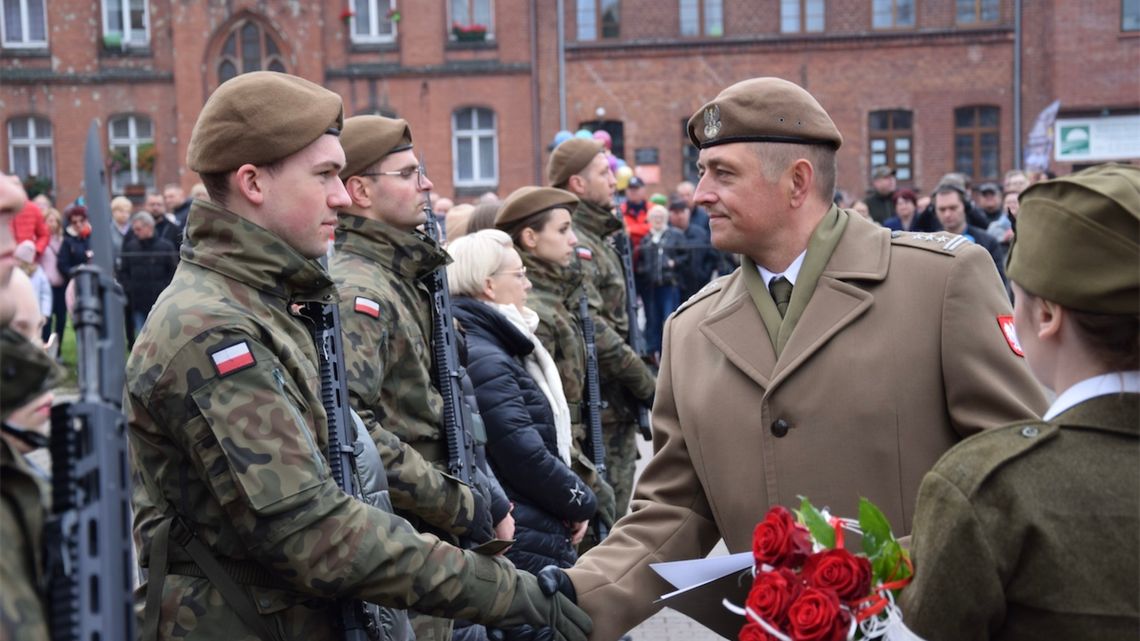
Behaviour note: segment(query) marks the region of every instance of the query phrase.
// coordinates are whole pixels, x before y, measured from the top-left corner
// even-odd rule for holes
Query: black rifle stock
[[[475,486],[475,476],[474,435],[464,410],[461,381],[464,373],[459,363],[458,350],[445,267],[440,266],[428,277],[428,285],[432,298],[432,325],[433,377],[443,400],[443,420],[448,451],[448,470],[450,474],[472,487],[472,491],[479,491]],[[424,210],[427,216],[425,227],[427,234],[438,243],[441,237],[439,225],[430,201],[430,194],[425,192]]]
[[[90,242],[93,258],[74,272],[75,304],[73,315],[78,351],[78,399],[74,402],[53,408],[51,438],[53,511],[45,530],[50,625],[52,641],[135,639],[132,591],[132,540],[130,508],[130,478],[126,425],[121,409],[125,377],[124,295],[113,280],[110,204],[105,194],[102,156],[98,124],[91,122],[85,150],[85,198],[92,227]]]
[[[328,461],[333,479],[347,495],[361,500],[362,493],[357,481],[356,464],[353,445],[355,441],[349,427],[353,422],[349,400],[338,304],[307,304],[304,314],[312,321],[313,337],[318,350],[322,405],[327,413],[328,435]],[[339,627],[344,641],[376,641],[383,638],[382,629],[371,607],[359,600],[343,599],[338,602]],[[378,476],[384,478],[383,469]]]
[[[601,415],[602,407],[594,322],[590,314],[587,295],[583,292],[579,298],[579,317],[586,349],[586,397],[584,406],[590,431],[592,459],[597,472],[603,481],[609,482],[605,458],[606,453],[602,430]],[[604,540],[608,534],[608,527],[600,517],[595,519],[595,528],[598,542]]]
[[[644,337],[638,324],[637,306],[637,295],[632,262],[632,246],[628,233],[620,232],[614,235],[615,248],[621,258],[627,296],[626,303],[628,322],[628,329],[627,342],[638,356],[644,358],[647,352]],[[648,408],[638,400],[638,428],[644,440],[652,440],[652,434],[650,425]]]

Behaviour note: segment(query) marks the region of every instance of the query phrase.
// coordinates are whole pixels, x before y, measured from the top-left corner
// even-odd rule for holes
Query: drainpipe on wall
[[[1021,90],[1022,82],[1022,0],[1015,0],[1014,5],[1015,18],[1013,74],[1013,100],[1014,168],[1023,169],[1022,138],[1022,94]]]
[[[557,0],[557,6],[558,18],[557,23],[558,37],[557,41],[559,104],[559,130],[566,130],[566,97],[565,64],[565,39],[564,0]]]
[[[533,154],[534,184],[539,185],[543,184],[542,171],[543,166],[542,159],[541,119],[539,95],[538,66],[538,53],[537,42],[538,38],[537,19],[538,3],[531,3],[530,18],[530,46],[531,68],[531,95]]]

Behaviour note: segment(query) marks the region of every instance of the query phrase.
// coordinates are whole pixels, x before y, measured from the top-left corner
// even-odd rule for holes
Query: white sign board
[[[1054,159],[1063,162],[1090,162],[1140,158],[1140,115],[1129,115],[1092,118],[1058,118],[1055,127]]]

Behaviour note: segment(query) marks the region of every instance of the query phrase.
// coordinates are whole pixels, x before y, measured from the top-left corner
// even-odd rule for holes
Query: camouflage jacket
[[[345,495],[333,481],[323,452],[327,444],[326,416],[320,399],[316,351],[308,327],[291,310],[296,303],[336,301],[336,288],[319,263],[305,259],[271,233],[213,204],[196,201],[190,215],[181,261],[171,285],[161,294],[128,360],[125,402],[136,485],[133,498],[136,543],[142,565],[148,565],[154,530],[162,520],[178,513],[215,557],[258,567],[274,579],[271,586],[247,585],[258,610],[287,639],[333,639],[332,598],[355,598],[440,616],[492,619],[507,610],[518,578],[510,564],[449,546],[430,535],[419,534],[404,520]],[[254,639],[207,579],[172,573],[165,581],[159,637],[181,639]],[[141,607],[146,590],[139,590],[137,602]]]
[[[383,267],[396,261],[384,261],[381,257],[388,245],[383,239],[397,232],[385,224],[342,213],[338,220],[337,251],[330,262],[330,270],[339,293],[342,331],[346,347],[345,366],[351,403],[377,441],[386,467],[392,504],[402,512],[414,515],[436,528],[461,536],[466,535],[474,517],[474,499],[468,487],[437,469],[416,450],[396,438],[386,428],[409,418],[396,412],[385,412],[386,403],[408,403],[407,371],[401,370],[401,377],[387,376],[390,370],[403,364],[401,357],[410,350],[430,364],[430,352],[426,350],[426,336],[416,321],[413,335],[425,340],[415,345],[408,329],[400,326],[400,319],[411,319],[411,315],[389,304],[389,299],[406,300],[391,295],[393,277]],[[419,409],[425,412],[424,418],[441,411],[441,399],[429,379],[425,388],[429,396]],[[384,384],[403,394],[386,390]]]
[[[43,596],[44,581],[43,530],[46,516],[47,490],[45,483],[5,438],[0,438],[0,539],[3,544],[0,548],[0,641],[36,641],[48,639],[46,608]],[[0,414],[6,418],[9,413],[34,399],[53,384],[59,371],[57,367],[42,349],[9,328],[4,328],[0,337],[0,360],[4,365],[0,378]]]
[[[404,441],[417,447],[437,445],[442,456],[427,456],[433,462],[446,461],[446,451],[442,430],[442,399],[431,379],[431,302],[425,278],[449,260],[446,252],[424,234],[404,232],[381,222],[341,213],[335,236],[335,249],[330,268],[342,289],[341,316],[348,357],[346,368],[351,393],[359,398],[358,412],[366,422],[377,421]]]
[[[579,247],[589,251],[579,251],[584,283],[595,322],[596,342],[603,393],[608,406],[603,412],[603,422],[607,424],[632,420],[635,416],[636,405],[630,400],[651,398],[657,382],[650,369],[627,344],[628,332],[627,295],[622,261],[613,244],[616,235],[622,233],[622,222],[608,211],[582,200],[573,214],[574,229],[578,237]]]

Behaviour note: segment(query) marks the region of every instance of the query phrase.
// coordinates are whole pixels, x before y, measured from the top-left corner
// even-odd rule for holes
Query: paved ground
[[[635,641],[720,641],[724,639],[686,616],[667,608],[629,632]],[[638,462],[637,472],[638,476],[652,454],[651,443],[639,438],[638,442],[642,457]],[[713,551],[713,555],[727,553],[722,543]]]

